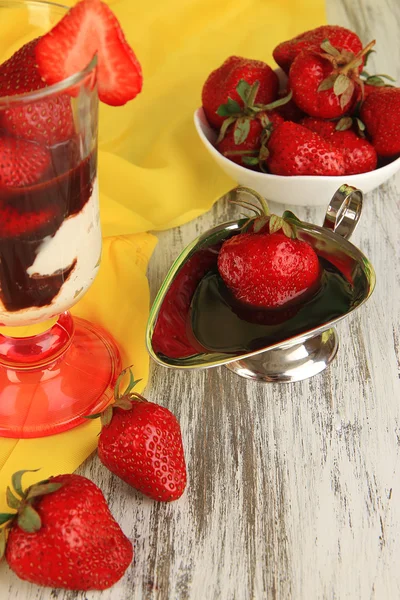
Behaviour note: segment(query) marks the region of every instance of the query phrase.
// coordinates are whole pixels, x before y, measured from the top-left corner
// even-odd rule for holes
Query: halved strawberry
[[[99,98],[105,103],[115,106],[123,105],[133,98],[141,91],[143,79],[140,65],[133,51],[128,44],[118,21],[109,7],[100,0],[83,0],[71,8],[67,14],[51,31],[41,38],[36,48],[36,57],[40,73],[47,84],[54,84],[84,69],[90,62],[97,52],[98,58],[98,67],[97,71]]]
[[[16,105],[0,111],[0,128],[15,136],[49,145],[55,145],[70,139],[74,134],[74,124],[70,96],[58,93],[36,101],[30,101],[23,105]],[[23,46],[9,59],[0,66],[0,97],[12,96],[40,90],[47,87],[40,74],[36,63],[35,50],[39,39],[35,39]]]
[[[38,182],[46,172],[51,163],[51,158],[48,150],[38,145],[24,140],[7,137],[0,137],[0,193],[3,188],[18,188],[31,185]]]

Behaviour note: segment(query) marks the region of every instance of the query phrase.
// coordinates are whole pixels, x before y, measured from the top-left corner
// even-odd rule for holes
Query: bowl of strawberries
[[[239,184],[251,187],[271,201],[279,203],[308,206],[325,204],[343,182],[367,193],[384,183],[400,169],[400,88],[394,87],[391,77],[370,75],[365,69],[366,60],[376,42],[371,42],[364,47],[355,33],[336,24],[319,27],[280,44],[272,52],[279,69],[274,69],[262,61],[232,56],[209,75],[202,88],[202,106],[195,111],[194,120],[199,137],[218,165]]]

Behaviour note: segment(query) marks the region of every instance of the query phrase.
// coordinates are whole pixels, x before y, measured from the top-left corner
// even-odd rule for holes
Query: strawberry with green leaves
[[[243,102],[243,106],[239,107],[236,101],[229,98],[227,103],[219,107],[218,113],[226,117],[221,127],[216,143],[216,147],[219,152],[231,160],[243,166],[257,168],[262,165],[263,155],[263,150],[272,131],[285,120],[278,112],[278,108],[290,102],[291,93],[269,104],[260,104],[256,102],[258,96],[259,82],[257,81],[251,86],[245,81],[241,79],[236,90]]]
[[[33,485],[23,490],[21,481],[25,471],[19,471],[12,476],[13,489],[7,487],[7,502],[13,512],[0,514],[0,522],[3,526],[0,532],[0,553],[5,556],[9,566],[20,578],[39,585],[72,590],[101,590],[111,587],[122,577],[133,558],[133,550],[131,542],[124,534],[110,512],[102,492],[94,483],[82,476],[74,474],[59,475]]]
[[[294,101],[298,107],[310,116],[329,119],[339,118],[352,108],[363,85],[360,75],[365,55],[369,52],[376,41],[371,42],[357,54],[344,50],[340,50],[326,40],[321,45],[319,50],[304,51],[297,55],[291,65],[289,73],[289,86],[292,91]]]
[[[272,174],[284,176],[309,175],[336,176],[345,174],[345,162],[342,152],[336,148],[318,134],[299,124],[284,121],[271,135],[268,142],[268,155],[266,159],[266,166]]]
[[[358,36],[353,32],[343,27],[336,25],[325,25],[306,31],[295,37],[279,44],[273,51],[273,56],[277,64],[288,74],[293,61],[302,51],[318,50],[324,41],[328,40],[332,46],[342,51],[344,50],[356,54],[362,50],[362,44]]]
[[[319,284],[321,273],[318,257],[311,245],[296,238],[296,217],[289,212],[280,217],[271,214],[264,199],[259,197],[261,208],[258,212],[253,204],[237,202],[248,208],[250,207],[259,215],[247,223],[245,232],[239,233],[224,242],[218,255],[218,270],[222,279],[236,300],[250,307],[258,309],[281,309],[299,302],[307,295],[313,292]]]
[[[250,88],[257,81],[258,87],[255,101],[260,104],[269,104],[276,99],[279,85],[276,73],[265,62],[235,56],[231,56],[218,68],[209,75],[202,89],[202,103],[205,114],[210,125],[219,130],[226,118],[241,112],[244,107],[243,95],[238,92],[239,81],[245,81]],[[229,111],[219,108],[229,103]]]
[[[130,369],[126,369],[119,377],[115,387],[115,402],[106,408],[102,414],[91,415],[89,418],[101,417],[102,426],[98,446],[98,455],[103,464],[111,471],[130,485],[152,499],[166,502],[176,500],[183,494],[187,482],[186,467],[180,427],[175,416],[166,408],[148,401],[134,390],[136,383]],[[121,382],[129,370],[129,382],[127,388],[121,392]]]

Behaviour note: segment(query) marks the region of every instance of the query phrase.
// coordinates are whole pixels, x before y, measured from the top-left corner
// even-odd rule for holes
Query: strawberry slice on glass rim
[[[73,6],[58,24],[40,39],[36,47],[36,58],[40,74],[46,83],[50,85],[57,83],[85,69],[96,54],[98,59],[97,72],[98,93],[100,101],[113,106],[120,106],[135,98],[142,88],[143,80],[141,66],[135,54],[125,38],[123,31],[116,17],[108,6],[100,0],[84,0]]]

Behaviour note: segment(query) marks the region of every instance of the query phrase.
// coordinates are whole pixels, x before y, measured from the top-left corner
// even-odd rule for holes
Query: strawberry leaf
[[[336,96],[340,96],[341,95],[346,91],[349,86],[350,82],[349,78],[345,75],[343,74],[339,74],[334,83],[333,90]]]
[[[242,160],[243,164],[245,164],[249,166],[257,166],[259,161],[259,160],[257,157],[243,156]]]
[[[349,81],[348,86],[345,91],[341,94],[340,99],[340,105],[342,109],[346,109],[345,108],[351,99],[354,92],[354,88],[355,86],[353,81],[351,80],[347,80]]]
[[[364,66],[366,65],[371,54],[376,52],[375,50],[371,49],[365,54],[364,59]]]
[[[332,46],[328,39],[326,39],[320,44],[321,49],[332,56],[336,57],[340,56],[340,52],[336,48]]]
[[[217,109],[216,113],[220,116],[224,117],[228,117],[241,114],[242,110],[242,109],[238,102],[229,98],[228,99],[227,103],[222,105]]]
[[[353,121],[351,117],[344,117],[340,119],[336,125],[335,130],[338,131],[343,131],[347,130],[352,127],[353,123]]]
[[[372,77],[377,77],[381,78],[386,79],[392,82],[396,82],[396,79],[386,74],[377,74]]]
[[[238,84],[236,88],[236,90],[241,99],[243,100],[244,104],[247,104],[248,99],[251,89],[252,85],[251,87],[245,80],[241,79]]]
[[[132,404],[131,400],[127,397],[123,397],[118,400],[118,405],[117,403],[118,408],[120,408],[124,410],[131,410],[132,408]]]
[[[0,525],[2,525],[15,517],[16,513],[0,513]]]
[[[317,90],[319,92],[328,90],[333,88],[336,80],[338,78],[338,74],[332,74],[322,81]]]
[[[36,470],[22,470],[15,472],[12,476],[12,485],[16,493],[22,498],[24,495],[24,493],[22,489],[22,477],[25,473],[30,472],[36,472],[40,470],[38,469],[34,469]]]
[[[284,221],[283,221],[282,217],[280,217],[276,215],[271,215],[269,222],[269,230],[271,234],[272,234],[282,229]]]
[[[365,132],[365,124],[358,118],[356,118],[356,121],[358,129],[363,132],[364,130]]]
[[[255,219],[253,227],[253,232],[256,233],[260,232],[263,229],[270,219],[266,216],[262,216],[264,217],[257,218]]]
[[[54,483],[48,482],[50,483],[43,483],[35,485],[30,488],[27,496],[27,500],[31,500],[31,499],[36,497],[41,496],[52,493],[56,491],[62,487],[63,483]]]
[[[11,487],[7,487],[6,492],[6,498],[8,506],[12,509],[18,509],[21,503],[20,499],[17,498],[13,493],[10,488]]]
[[[247,117],[238,118],[234,127],[234,141],[236,145],[240,145],[240,144],[244,143],[248,136],[250,129],[250,119]]]
[[[293,226],[289,223],[283,220],[282,226],[282,230],[286,237],[292,238],[296,237],[295,234]]]
[[[111,422],[113,414],[113,412],[112,405],[109,405],[101,415],[101,423],[103,427],[108,426]],[[120,399],[119,396],[117,401],[121,400]]]
[[[259,120],[261,124],[264,129],[268,128],[272,126],[272,124],[269,118],[267,113],[263,111],[258,114],[257,117]]]
[[[26,504],[23,509],[18,515],[17,520],[18,526],[25,531],[29,533],[33,533],[37,531],[41,528],[41,519],[38,513],[30,504]]]
[[[282,216],[282,217],[285,221],[289,220],[295,222],[293,223],[301,224],[301,220],[291,211],[287,210],[285,210]]]
[[[256,107],[261,110],[267,111],[271,111],[275,109],[288,103],[291,100],[293,93],[291,89],[288,94],[285,96],[265,105],[258,104]]]
[[[230,125],[236,121],[236,117],[229,117],[223,121],[219,134],[219,135],[216,141],[216,145],[218,145],[224,138],[228,129]]]

